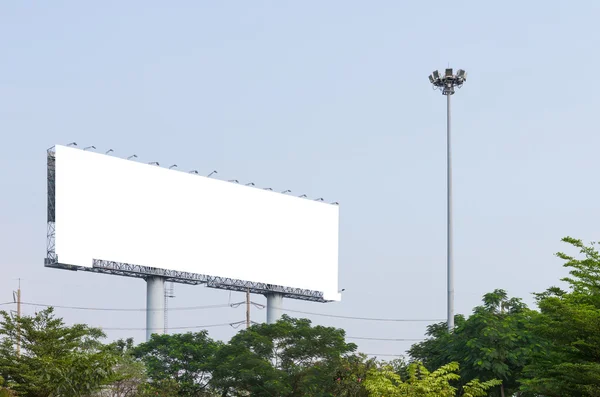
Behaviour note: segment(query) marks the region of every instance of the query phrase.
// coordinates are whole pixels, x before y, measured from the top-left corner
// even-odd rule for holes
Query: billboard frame
[[[223,277],[180,271],[171,270],[118,262],[102,259],[93,259],[93,266],[89,267],[59,263],[60,262],[55,250],[55,192],[56,166],[55,149],[52,147],[47,150],[47,231],[46,256],[44,263],[44,267],[74,271],[84,271],[105,274],[145,279],[152,277],[161,277],[170,282],[192,285],[203,284],[211,288],[243,292],[249,291],[253,293],[267,295],[275,293],[287,298],[301,300],[325,303],[331,301],[323,299],[323,292],[305,289],[288,287]]]

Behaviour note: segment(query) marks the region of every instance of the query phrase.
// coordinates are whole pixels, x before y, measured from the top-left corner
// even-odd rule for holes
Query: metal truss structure
[[[54,148],[49,148],[47,154],[47,173],[48,183],[47,192],[48,200],[47,223],[47,243],[45,263],[45,267],[75,271],[84,271],[145,279],[149,277],[163,277],[167,281],[184,284],[193,285],[203,284],[212,288],[244,292],[249,291],[253,293],[266,295],[274,293],[280,294],[287,298],[318,302],[327,302],[323,297],[323,292],[304,289],[287,287],[224,277],[212,276],[188,272],[169,270],[139,265],[124,263],[101,259],[93,259],[93,267],[88,267],[61,263],[55,251],[55,155]]]

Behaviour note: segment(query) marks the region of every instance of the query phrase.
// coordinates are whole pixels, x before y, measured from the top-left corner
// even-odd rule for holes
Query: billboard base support
[[[283,294],[275,292],[266,294],[267,302],[267,324],[275,324],[279,320],[280,320],[282,316]]]
[[[146,312],[146,341],[149,341],[152,334],[163,334],[165,325],[164,320],[165,307],[164,305],[165,283],[165,278],[157,276],[146,277],[147,289]]]

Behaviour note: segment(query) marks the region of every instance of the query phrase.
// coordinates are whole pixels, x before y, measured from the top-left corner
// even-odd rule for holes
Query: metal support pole
[[[17,357],[20,357],[21,343],[21,321],[20,323],[21,315],[21,298],[20,279],[19,282],[19,287],[17,291],[17,352],[16,350]]]
[[[246,292],[246,328],[249,328],[251,324],[250,315],[250,290],[249,288]]]
[[[451,95],[446,95],[447,99],[447,296],[447,326],[450,331],[454,329],[454,274],[453,251],[453,219],[452,196],[452,169],[451,146]]]
[[[282,317],[283,294],[279,293],[270,293],[266,295],[267,299],[267,324],[274,324]]]
[[[165,308],[164,304],[165,288],[165,279],[162,277],[153,276],[146,279],[147,285],[147,296],[146,319],[146,341],[150,340],[152,334],[163,334],[164,330]]]

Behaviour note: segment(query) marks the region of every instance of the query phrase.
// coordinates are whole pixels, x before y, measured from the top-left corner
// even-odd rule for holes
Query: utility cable
[[[380,318],[362,317],[346,316],[329,314],[321,313],[309,312],[287,309],[283,308],[279,308],[280,310],[295,313],[328,317],[335,318],[357,320],[372,321],[395,322],[435,322],[446,321],[443,319],[409,319],[387,318]]]
[[[22,305],[34,306],[49,307],[64,309],[82,310],[99,311],[110,311],[133,312],[145,312],[148,310],[145,308],[136,309],[134,308],[110,308],[88,307],[74,306],[52,305],[36,303],[26,302],[21,302]],[[237,307],[242,303],[235,303],[233,304],[226,304],[210,305],[202,306],[180,307],[169,308],[168,311],[198,310],[203,309],[210,309],[232,307]],[[157,311],[161,311],[164,309],[152,309]]]
[[[169,330],[174,330],[181,329],[179,330],[188,329],[208,328],[210,327],[233,326],[238,324],[242,324],[246,321],[244,320],[236,322],[230,323],[213,324],[205,325],[191,326],[173,327],[169,327]],[[162,330],[164,328],[138,328],[106,327],[97,327],[103,330],[118,331],[145,331],[149,329],[152,330],[158,329]]]
[[[406,342],[415,342],[422,341],[425,339],[405,339],[399,338],[401,339],[393,338],[386,338],[366,337],[359,337],[347,336],[344,338],[348,339],[361,340],[382,341]]]

